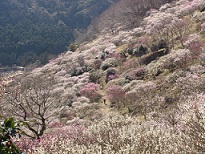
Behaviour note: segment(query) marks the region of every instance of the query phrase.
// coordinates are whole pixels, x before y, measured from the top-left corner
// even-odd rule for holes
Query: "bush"
[[[96,70],[98,71],[90,72],[90,74],[89,78],[90,82],[91,82],[99,84],[101,79],[102,75],[103,72],[100,70]]]
[[[94,102],[100,99],[101,97],[101,96],[98,92],[98,91],[100,87],[100,85],[98,84],[93,83],[89,83],[83,87],[80,91],[80,94],[90,99],[91,102]]]
[[[126,79],[131,80],[142,80],[144,77],[145,71],[146,70],[142,67],[135,69],[129,72],[127,76],[126,75]]]
[[[141,45],[136,49],[134,49],[133,53],[136,57],[140,57],[146,54],[148,50],[147,47],[146,47],[142,45]]]
[[[78,46],[75,44],[70,44],[69,46],[69,50],[73,52],[75,52],[77,50]]]
[[[0,154],[19,154],[21,153],[19,149],[15,144],[13,141],[13,138],[18,137],[20,137],[20,133],[21,131],[19,127],[20,124],[16,122],[15,122],[13,118],[8,118],[10,119],[6,119],[1,123],[0,128]]]
[[[117,78],[116,71],[115,69],[108,69],[106,74],[106,78],[105,82],[107,83],[111,80],[115,78]]]
[[[153,52],[157,51],[161,49],[165,49],[163,48],[167,49],[168,47],[168,45],[166,41],[165,40],[161,40],[155,44],[152,45],[151,49]]]
[[[125,98],[125,92],[122,88],[121,86],[117,85],[112,85],[106,89],[106,94],[105,98],[109,100],[110,102],[114,104],[114,106],[118,107],[119,109],[120,105],[121,107],[123,103]]]
[[[133,54],[133,49],[129,48],[128,47],[127,52],[130,56],[131,55]]]
[[[117,66],[116,61],[114,58],[109,58],[105,60],[101,65],[101,69],[105,71],[106,70],[111,67],[116,67]]]

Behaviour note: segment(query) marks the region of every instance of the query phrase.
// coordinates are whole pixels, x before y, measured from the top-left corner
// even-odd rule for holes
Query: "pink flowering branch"
[[[93,83],[89,83],[83,87],[80,91],[80,93],[81,95],[86,97],[90,99],[91,102],[94,102],[98,100],[98,98],[99,100],[101,96],[99,92],[98,92],[100,88],[100,85],[98,84]]]

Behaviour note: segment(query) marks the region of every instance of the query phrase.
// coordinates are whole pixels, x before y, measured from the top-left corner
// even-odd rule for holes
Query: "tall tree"
[[[4,101],[8,104],[7,108],[13,116],[20,120],[25,121],[25,126],[28,131],[25,131],[27,136],[34,138],[38,138],[43,135],[46,129],[47,129],[47,125],[55,118],[60,110],[58,101],[55,100],[52,90],[52,85],[54,84],[54,80],[53,79],[49,79],[30,77],[32,78],[27,78],[18,82],[19,83],[11,88],[8,88],[7,93],[4,97]]]

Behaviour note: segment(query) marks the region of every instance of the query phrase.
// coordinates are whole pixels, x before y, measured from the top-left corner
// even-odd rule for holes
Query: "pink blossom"
[[[135,69],[129,72],[128,75],[129,79],[133,80],[136,79],[142,79],[144,75],[145,71],[146,70],[142,67]]]
[[[83,87],[80,91],[81,95],[82,95],[90,99],[91,101],[92,102],[97,101],[101,96],[99,92],[97,91],[100,89],[100,85],[98,84],[93,83],[89,83]]]
[[[108,76],[108,79],[109,81],[114,79],[118,78],[118,75],[114,74],[113,76],[112,74]]]
[[[107,88],[106,93],[106,98],[111,102],[119,102],[124,100],[125,96],[125,92],[122,88],[121,86],[115,85],[111,85],[111,86]]]

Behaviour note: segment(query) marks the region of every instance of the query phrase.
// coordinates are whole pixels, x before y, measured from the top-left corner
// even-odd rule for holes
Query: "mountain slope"
[[[114,35],[110,33],[101,35],[93,41],[81,46],[74,52],[69,51],[61,55],[56,59],[51,60],[48,64],[41,68],[34,69],[31,73],[31,76],[53,76],[57,81],[55,86],[57,91],[59,90],[62,95],[61,100],[62,104],[70,105],[81,100],[80,90],[89,83],[99,84],[107,96],[106,91],[113,85],[120,86],[125,93],[125,99],[127,105],[123,104],[124,100],[117,100],[116,108],[123,107],[128,109],[127,113],[138,113],[143,114],[143,111],[134,111],[135,108],[142,107],[144,103],[150,103],[151,98],[156,106],[155,110],[159,110],[170,105],[167,104],[174,104],[184,100],[189,94],[204,92],[202,86],[204,82],[204,37],[203,24],[204,20],[203,13],[199,11],[204,7],[204,2],[198,1],[194,1],[191,3],[181,1],[171,4],[167,4],[163,6],[158,10],[153,10],[150,15],[144,18],[142,26],[128,31],[119,31],[119,33]],[[134,101],[139,99],[142,104],[138,106]],[[111,102],[116,103],[112,98]],[[110,98],[104,97],[108,100]]]
[[[49,126],[48,133],[42,137],[42,143],[48,143],[51,138],[56,142],[48,145],[40,144],[32,148],[42,153],[56,152],[85,153],[190,153],[190,151],[199,154],[204,152],[204,120],[205,114],[204,110],[205,96],[205,23],[204,13],[205,4],[204,0],[181,0],[163,5],[157,10],[152,8],[146,17],[144,17],[139,27],[126,30],[120,30],[115,33],[109,32],[101,34],[95,39],[87,43],[81,44],[75,52],[69,51],[52,60],[43,67],[37,68],[25,75],[24,78],[20,76],[23,80],[34,78],[42,78],[47,81],[50,79],[56,80],[52,85],[55,106],[49,111],[50,113],[58,107],[62,109],[57,118]],[[9,81],[14,85],[20,86],[18,81]]]

